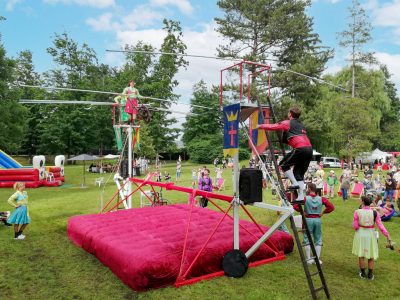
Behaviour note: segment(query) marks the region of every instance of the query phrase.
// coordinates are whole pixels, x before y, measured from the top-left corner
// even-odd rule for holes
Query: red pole
[[[242,100],[242,62],[240,65],[240,103]]]
[[[158,201],[161,207],[161,203],[157,194],[155,191],[153,186],[151,184],[151,187],[155,196]]]
[[[115,105],[113,105],[113,126],[115,126]]]
[[[258,228],[262,234],[266,234],[265,233],[260,227],[258,224],[250,214],[244,206],[244,205],[241,204],[242,207],[253,222]],[[280,252],[279,251],[273,243],[268,240],[270,239],[267,239],[268,244],[272,246],[275,250],[276,252]]]
[[[272,66],[270,63],[270,68],[268,69],[269,77],[269,98],[271,95],[271,70]]]
[[[218,228],[228,213],[232,206],[231,203],[228,209],[225,213],[224,215],[219,222],[216,227],[211,234],[197,255],[188,269],[183,276],[183,278],[182,278],[180,277],[176,280],[183,280],[188,274],[199,257],[201,253],[202,253],[212,237],[215,233]]]
[[[223,77],[222,72],[223,72],[221,69],[221,94],[220,99],[221,97],[220,102],[221,108],[223,105],[222,101],[223,99],[223,85],[222,87],[223,81]]]
[[[189,218],[187,227],[185,236],[184,245],[182,253],[182,257],[181,262],[179,275],[180,277],[183,270],[185,254],[187,243],[188,235],[190,226],[191,218],[193,210],[193,205],[190,205],[190,207]]]
[[[250,75],[252,74],[249,74],[248,77],[248,103],[250,103]]]
[[[245,230],[245,231],[257,239],[256,240],[260,239],[259,238],[245,227],[243,225],[239,224],[239,226]],[[221,208],[216,205],[210,198],[206,198],[219,209],[222,211],[220,212],[224,212]],[[273,252],[276,252],[267,245],[264,243],[262,244],[265,246]],[[228,216],[232,221],[233,219],[233,217],[229,215]]]
[[[138,187],[143,194],[151,201],[154,206],[156,206],[156,204],[150,199],[152,198],[148,198],[150,197],[140,188],[142,187]],[[137,187],[138,185],[134,182]],[[144,183],[143,185],[145,185]]]
[[[143,183],[140,187],[131,193],[125,198],[118,203],[107,212],[110,212],[112,210],[128,198],[134,193],[143,185],[144,185]]]
[[[128,181],[126,181],[118,191],[106,205],[103,209],[102,208],[100,215],[105,209],[112,201],[118,194],[126,184]]]

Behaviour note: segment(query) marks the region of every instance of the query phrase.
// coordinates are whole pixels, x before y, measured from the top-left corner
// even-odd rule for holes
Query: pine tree
[[[320,77],[325,68],[325,64],[332,55],[332,51],[322,49],[318,35],[312,30],[313,20],[306,13],[306,8],[312,4],[310,0],[301,1],[291,0],[222,0],[217,2],[220,8],[225,14],[225,18],[214,18],[220,26],[217,30],[224,38],[228,40],[229,44],[218,48],[219,56],[226,57],[244,58],[249,61],[265,63],[275,62],[278,67],[288,69],[314,77]],[[283,72],[273,68],[272,87],[281,87],[283,95],[289,95],[297,100],[306,100],[312,97],[311,93],[315,92],[315,85],[310,84],[308,79],[292,73]],[[259,80],[257,86],[252,86],[253,97],[265,98],[267,90],[263,87],[268,87],[268,78],[262,75],[252,77],[252,84]],[[247,69],[252,72],[256,71],[256,66],[251,66]]]
[[[352,70],[352,83],[351,87],[352,93],[352,98],[354,98],[358,87],[357,72],[357,67],[363,64],[372,64],[377,62],[374,57],[374,53],[364,51],[365,45],[373,40],[371,33],[373,29],[372,25],[368,21],[368,17],[358,0],[353,0],[352,2],[353,6],[345,8],[351,13],[347,18],[351,22],[347,24],[349,29],[337,33],[337,38],[339,41],[339,46],[343,48],[350,48],[350,58],[347,60],[351,62]]]

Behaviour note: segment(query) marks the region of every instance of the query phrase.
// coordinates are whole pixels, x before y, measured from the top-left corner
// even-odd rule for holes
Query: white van
[[[324,166],[322,167],[327,167],[340,168],[342,164],[342,163],[339,159],[332,157],[321,157],[320,165],[321,164]]]

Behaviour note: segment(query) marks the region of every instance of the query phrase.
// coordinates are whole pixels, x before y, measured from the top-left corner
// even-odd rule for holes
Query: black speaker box
[[[129,176],[129,166],[128,159],[127,161],[126,159],[121,162],[121,170],[120,174],[122,178],[128,178]]]
[[[244,168],[240,170],[239,183],[239,199],[245,203],[245,204],[250,203],[258,202],[262,202],[262,185],[263,187],[262,181],[263,175],[261,170],[252,168]]]

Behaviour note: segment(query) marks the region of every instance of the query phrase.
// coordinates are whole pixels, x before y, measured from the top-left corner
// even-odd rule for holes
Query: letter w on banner
[[[263,124],[262,118],[260,113],[259,115],[259,111],[255,111],[249,118],[249,135],[255,147],[255,149],[250,141],[248,142],[253,151],[253,154],[256,154],[256,150],[259,154],[262,154],[265,150],[268,145],[268,142],[266,136],[265,130],[258,130],[256,129],[256,125],[261,124]],[[264,118],[266,118],[266,122],[268,125],[269,121],[269,109],[263,109]]]
[[[239,103],[223,107],[224,129],[224,134],[223,153],[224,157],[228,155],[232,157],[236,154],[238,154],[239,127],[240,113],[240,103]]]

